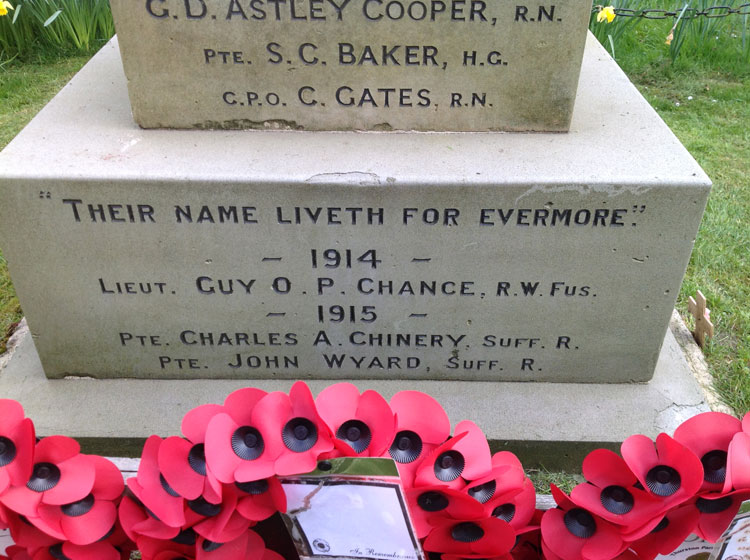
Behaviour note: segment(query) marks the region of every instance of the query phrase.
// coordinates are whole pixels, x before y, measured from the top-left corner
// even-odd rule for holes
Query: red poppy
[[[59,542],[60,540],[45,533],[30,523],[27,518],[10,511],[8,521],[11,538],[15,544],[29,551],[32,556],[36,550],[50,546]]]
[[[405,493],[410,515],[417,535],[420,539],[426,537],[433,528],[444,523],[449,520],[473,520],[485,517],[484,507],[473,498],[462,492],[441,486],[414,487]]]
[[[278,512],[286,512],[287,506],[286,495],[280,482],[277,478],[273,477],[268,479],[243,483],[234,483],[234,490],[237,494],[237,511],[249,521],[262,521]]]
[[[723,493],[728,493],[734,490],[750,490],[750,433],[743,431],[735,434],[729,446],[726,469],[726,476],[724,486],[722,490]],[[743,418],[743,428],[745,423]],[[748,415],[744,417],[747,419]]]
[[[277,440],[268,440],[268,434],[264,435],[260,432],[263,421],[255,407],[268,393],[254,388],[244,388],[234,392],[227,397],[224,403],[224,411],[211,418],[206,433],[205,450],[206,460],[211,471],[221,482],[228,484],[235,482],[246,482],[268,478],[274,475],[274,463],[283,450],[281,445],[273,445]]]
[[[15,545],[11,545],[5,550],[6,556],[0,556],[0,559],[17,560],[33,560],[31,556],[24,547],[19,546]]]
[[[77,545],[70,542],[63,542],[38,551],[33,556],[33,560],[121,560],[122,555],[120,551],[110,544],[106,542],[98,542],[83,546]]]
[[[532,521],[536,526],[517,534],[516,544],[511,551],[512,560],[538,560],[542,558],[541,531],[539,525],[541,518],[542,511],[538,509]]]
[[[88,456],[80,454],[80,446],[74,439],[63,436],[48,436],[37,442],[34,452],[34,463],[31,474],[25,485],[10,487],[0,498],[4,505],[27,517],[38,517],[37,509],[40,504],[61,505],[81,500],[89,494],[93,486],[95,475],[94,461]]]
[[[491,456],[487,440],[480,428],[470,421],[463,421],[456,426],[454,437],[450,439],[433,451],[418,468],[415,479],[415,486],[444,484],[454,489],[459,489],[464,487],[468,481],[481,480],[492,472]],[[473,493],[478,496],[484,488],[477,488]],[[495,483],[488,480],[488,486]]]
[[[435,399],[424,393],[416,391],[402,391],[395,394],[391,399],[389,403],[396,419],[395,436],[387,453],[396,461],[402,483],[406,489],[412,486],[417,468],[423,458],[427,456],[450,436],[450,420],[440,404]]]
[[[47,533],[63,540],[68,540],[77,545],[86,545],[102,539],[111,531],[117,519],[116,501],[120,498],[124,489],[124,483],[122,475],[118,468],[108,460],[98,456],[89,456],[94,463],[96,476],[91,492],[81,500],[60,506],[41,504],[38,509],[39,518],[29,520]]]
[[[494,454],[491,459],[492,471],[492,475],[496,482],[496,493],[505,493],[522,487],[527,479],[522,465],[517,456],[510,452],[506,451],[502,451]]]
[[[674,432],[674,439],[689,449],[700,458],[704,471],[704,480],[700,490],[705,491],[717,492],[723,489],[726,478],[726,471],[729,445],[734,435],[742,431],[742,424],[737,418],[720,412],[706,412],[693,417],[682,423]]]
[[[168,540],[177,536],[180,532],[181,526],[172,526],[165,523],[158,518],[147,508],[126,494],[120,502],[118,509],[118,517],[125,533],[133,542],[143,536],[157,539]],[[132,479],[128,479],[128,488],[132,488],[130,485]]]
[[[581,507],[610,522],[623,527],[623,532],[631,532],[652,522],[657,523],[664,510],[661,501],[644,490],[639,489],[636,485],[639,481],[622,458],[612,451],[605,449],[597,449],[588,454],[583,462],[582,471],[587,482],[576,486],[571,493],[570,499]],[[649,531],[652,527],[648,527],[644,530]]]
[[[318,414],[309,386],[302,382],[295,382],[288,395],[281,392],[273,392],[260,399],[255,408],[259,424],[258,429],[270,454],[277,457],[274,463],[275,474],[282,476],[309,472],[315,469],[319,455],[333,449],[332,438],[326,425]]]
[[[466,485],[466,480],[460,476],[467,462],[463,454],[453,448],[468,434],[464,433],[454,437],[449,438],[446,442],[435,448],[426,456],[422,459],[416,471],[413,483],[414,487],[427,486],[441,486],[457,490],[463,489]]]
[[[650,438],[643,435],[633,435],[626,439],[621,446],[621,455],[644,489],[652,496],[660,500],[664,511],[689,499],[699,490],[703,482],[703,467],[699,458],[685,446],[663,433],[657,436],[655,444]]]
[[[160,472],[158,462],[158,454],[163,441],[159,436],[152,435],[145,442],[140,463],[136,477],[128,479],[126,483],[130,490],[149,512],[149,517],[157,519],[166,525],[173,528],[181,527],[185,524],[184,505],[185,500],[175,491],[170,487],[165,478]]]
[[[549,559],[576,560],[609,560],[621,553],[627,548],[615,526],[579,507],[554,485],[550,485],[552,494],[559,508],[547,510],[541,519],[542,547],[545,554]]]
[[[0,530],[8,529],[8,521],[10,513],[0,502]]]
[[[195,545],[197,538],[194,532],[188,539],[183,538],[181,542],[175,542],[175,540],[168,540],[156,539],[148,537],[139,537],[136,542],[139,551],[141,555],[141,560],[173,560],[177,558],[185,559],[189,558],[194,560],[195,556]]]
[[[514,560],[516,557],[511,554],[507,554],[500,556],[491,557],[487,558],[486,556],[480,555],[458,555],[444,554],[440,556],[441,560],[476,560],[480,559],[491,560]],[[527,560],[538,560],[540,556],[529,556]]]
[[[32,421],[24,416],[23,408],[18,402],[8,399],[0,399],[0,496],[11,486],[24,486],[31,476],[35,441],[35,431]]]
[[[367,457],[380,457],[387,451],[393,439],[395,424],[394,415],[387,401],[376,391],[368,390],[360,394],[356,386],[350,383],[337,383],[326,388],[318,396],[315,402],[320,415],[338,441],[342,441],[351,448],[355,455]]]
[[[520,489],[513,488],[504,492],[496,492],[490,500],[484,504],[486,514],[508,522],[517,532],[527,529],[532,522],[536,511],[536,493],[533,483],[530,479],[526,478],[523,482]]]
[[[637,553],[642,559],[652,559],[659,554],[668,555],[678,547],[693,531],[698,521],[699,513],[697,509],[688,505],[676,508],[666,513],[660,521],[649,533],[634,541],[629,543],[629,547]]]
[[[488,516],[497,517],[509,522],[512,517],[515,521],[512,525],[518,529],[518,518],[515,505],[511,503],[512,497],[522,492],[528,479],[526,477],[520,462],[514,454],[505,451],[499,452],[492,456],[491,463],[492,467],[489,475],[469,482],[463,491],[481,503],[485,504],[485,509]],[[532,517],[535,505],[533,503],[530,510],[524,507],[524,517],[528,512],[528,516],[523,522],[523,526]],[[487,505],[492,501],[492,506]]]
[[[201,496],[211,503],[221,503],[221,484],[207,465],[204,446],[207,426],[211,418],[224,411],[224,408],[218,405],[203,405],[189,411],[182,419],[182,431],[186,438],[174,436],[165,439],[159,448],[158,457],[159,469],[168,484],[174,491],[187,500],[196,500]]]
[[[264,541],[256,532],[249,530],[231,541],[221,543],[199,538],[196,544],[196,560],[254,560],[263,559],[266,550]]]
[[[739,492],[733,492],[727,495],[715,494],[701,494],[687,502],[699,511],[699,516],[693,532],[706,541],[714,543],[719,539],[734,518],[743,502],[750,498],[750,491],[743,491]]]
[[[514,546],[516,539],[515,531],[505,522],[496,518],[486,518],[470,521],[462,521],[450,520],[434,528],[426,538],[423,547],[426,552],[434,552],[465,557],[475,557],[487,558],[507,555]]]
[[[100,540],[108,542],[121,551],[124,560],[130,560],[130,553],[137,549],[135,542],[130,539],[125,532],[118,518],[114,526],[110,531],[105,538]]]
[[[238,496],[238,492],[228,491],[223,493],[222,502],[218,504],[212,504],[201,498],[195,501],[187,502],[188,508],[186,512],[186,525],[192,528],[200,536],[208,540],[216,542],[227,542],[233,540],[248,530],[251,525],[251,521],[242,516],[236,509]]]
[[[640,556],[632,550],[628,549],[612,560],[645,560]]]

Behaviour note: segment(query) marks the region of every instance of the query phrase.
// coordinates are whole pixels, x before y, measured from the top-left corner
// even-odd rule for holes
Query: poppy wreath
[[[391,457],[398,467],[412,522],[423,548],[430,558],[520,560],[648,560],[675,550],[692,532],[712,543],[720,537],[750,493],[750,412],[742,421],[723,413],[707,412],[683,422],[671,437],[662,433],[654,440],[638,434],[625,439],[618,454],[602,448],[591,452],[582,463],[583,481],[567,495],[554,485],[550,488],[557,507],[543,512],[535,509],[535,492],[518,459],[507,450],[492,455],[483,432],[471,421],[458,422],[452,434],[447,414],[431,396],[415,391],[401,391],[387,401],[375,391],[361,392],[348,382],[329,386],[314,399],[307,385],[299,381],[286,393],[247,388],[230,393],[222,405],[206,404],[187,412],[181,423],[182,437],[151,436],[145,443],[138,473],[125,484],[117,467],[102,457],[81,454],[78,443],[62,435],[36,439],[33,425],[16,401],[0,399],[0,528],[8,528],[15,543],[2,558],[17,560],[125,560],[137,548],[143,560],[279,560],[266,521],[286,509],[286,497],[278,477],[311,472],[320,460],[342,457]]]
[[[117,467],[105,458],[80,453],[80,446],[74,439],[57,435],[36,439],[33,422],[25,416],[22,406],[14,400],[0,399],[0,528],[9,529],[15,545],[8,548],[5,558],[17,560],[115,560],[128,559],[134,546],[122,530],[118,520],[117,507],[123,494],[124,484],[122,475]]]

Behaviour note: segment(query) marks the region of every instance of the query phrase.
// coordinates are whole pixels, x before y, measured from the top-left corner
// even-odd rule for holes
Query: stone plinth
[[[136,121],[145,128],[277,128],[299,130],[416,130],[447,131],[522,130],[567,131],[572,111],[592,0],[514,3],[480,0],[149,0],[135,4],[130,0],[111,1]]]
[[[336,133],[268,131],[189,131],[141,130],[132,120],[117,45],[106,46],[0,155],[0,241],[47,376],[136,377],[151,379],[332,379],[433,380],[621,383],[647,380],[652,376],[710,187],[709,179],[603,50],[592,39],[585,56],[576,108],[569,134],[437,133]]]

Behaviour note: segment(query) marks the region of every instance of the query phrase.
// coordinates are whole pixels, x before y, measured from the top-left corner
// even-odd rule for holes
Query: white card
[[[339,476],[328,479],[313,478],[309,479],[283,480],[282,484],[287,496],[287,519],[292,522],[292,534],[301,557],[324,558],[352,558],[372,560],[422,560],[421,550],[410,523],[404,498],[399,482],[370,481],[353,479],[341,480]]]

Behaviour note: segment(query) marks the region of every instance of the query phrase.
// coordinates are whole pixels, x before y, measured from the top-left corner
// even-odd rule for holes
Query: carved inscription
[[[477,130],[566,130],[572,108],[591,1],[563,0],[506,3],[486,0],[147,0],[133,7],[128,0],[112,1],[136,116],[143,126],[238,128]],[[152,110],[160,109],[159,124],[150,124]],[[190,85],[183,94],[176,84]],[[549,96],[550,83],[557,94]]]
[[[612,286],[578,267],[555,267],[552,272],[526,265],[508,266],[487,259],[512,254],[538,236],[564,232],[582,240],[618,239],[638,230],[641,221],[649,216],[646,205],[574,205],[549,202],[541,206],[474,205],[437,207],[401,206],[327,205],[316,206],[269,204],[263,199],[205,204],[182,202],[167,204],[145,199],[121,201],[63,197],[56,202],[60,221],[94,234],[146,234],[147,228],[165,226],[187,243],[211,233],[217,243],[203,261],[180,262],[163,271],[154,263],[133,267],[141,272],[131,275],[111,274],[102,265],[98,274],[80,278],[83,287],[97,305],[127,308],[130,302],[148,302],[166,312],[194,306],[238,310],[225,320],[216,316],[181,320],[160,330],[158,321],[144,330],[135,315],[119,322],[117,328],[102,334],[109,345],[127,353],[147,353],[151,370],[168,375],[198,376],[204,370],[231,376],[308,375],[370,377],[382,374],[422,378],[534,379],[547,369],[553,371],[559,356],[573,356],[592,343],[563,320],[551,325],[544,320],[544,309],[576,313],[607,313],[596,303],[602,296],[613,298]],[[454,266],[449,248],[452,237],[479,247],[463,266]],[[226,242],[252,243],[255,249],[237,258],[223,249]],[[522,309],[541,320],[509,321],[508,310]],[[389,241],[403,237],[415,240],[393,249]],[[225,266],[216,268],[213,253],[221,253]],[[517,247],[505,250],[503,241],[512,236]],[[525,260],[535,261],[535,253],[520,249]],[[290,235],[300,241],[293,244],[276,242]],[[441,238],[444,245],[429,242]]]

